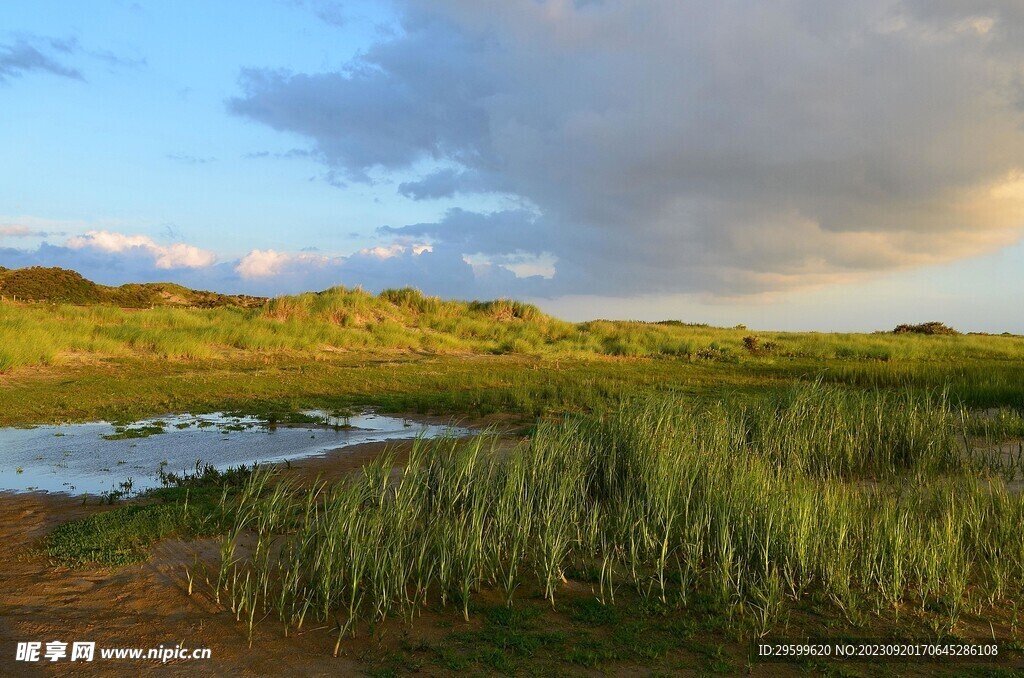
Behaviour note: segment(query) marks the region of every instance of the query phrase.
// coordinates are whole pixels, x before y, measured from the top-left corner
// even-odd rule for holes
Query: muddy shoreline
[[[99,504],[94,497],[41,491],[32,492],[0,492],[0,596],[0,675],[37,675],[50,672],[66,675],[241,675],[353,675],[365,670],[358,660],[374,640],[363,636],[346,643],[345,656],[331,657],[334,641],[330,628],[313,628],[285,639],[278,624],[258,625],[250,648],[245,626],[212,600],[209,587],[199,574],[189,596],[186,569],[194,569],[197,562],[214,566],[220,561],[216,539],[189,541],[170,539],[157,542],[144,563],[119,567],[68,568],[50,563],[37,549],[38,542],[58,525],[117,507]],[[15,662],[17,642],[46,642],[95,642],[97,647],[168,647],[211,648],[211,660],[112,660],[88,662]],[[406,462],[415,440],[358,443],[287,462],[273,463],[282,476],[301,484],[342,479],[387,451],[398,467]],[[450,419],[417,416],[408,418],[421,422],[450,423]],[[465,425],[483,428],[502,422],[478,420]],[[506,437],[501,446],[514,446],[517,441]]]

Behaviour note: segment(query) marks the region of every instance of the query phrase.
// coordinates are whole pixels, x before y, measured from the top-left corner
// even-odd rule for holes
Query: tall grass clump
[[[818,382],[800,385],[766,400],[698,403],[666,399],[628,402],[614,411],[539,424],[530,442],[508,450],[486,435],[467,441],[418,441],[401,469],[386,455],[343,482],[297,490],[256,476],[232,508],[236,519],[226,538],[223,571],[217,586],[241,620],[276,615],[290,632],[312,619],[335,625],[339,642],[359,627],[397,614],[411,622],[428,602],[457,606],[469,618],[470,601],[482,588],[500,592],[511,606],[520,590],[536,591],[556,606],[570,573],[590,572],[597,599],[610,605],[627,593],[651,606],[685,607],[699,597],[759,634],[768,633],[788,605],[810,596],[828,601],[853,623],[861,623],[872,613],[926,610],[937,634],[954,632],[963,612],[1019,597],[1024,581],[1024,499],[1007,489],[1007,470],[984,456],[976,457],[965,447],[961,414],[943,397],[850,392]],[[244,533],[257,545],[241,554],[234,545]]]
[[[378,296],[382,299],[400,308],[412,311],[418,314],[436,314],[440,312],[444,304],[438,297],[424,295],[419,289],[409,287],[398,289],[385,289]]]

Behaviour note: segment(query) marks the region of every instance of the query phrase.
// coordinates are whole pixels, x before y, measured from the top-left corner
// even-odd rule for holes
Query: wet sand
[[[37,675],[42,671],[70,675],[226,675],[333,675],[359,672],[358,663],[352,656],[360,641],[351,644],[349,657],[332,658],[333,640],[328,629],[312,630],[297,637],[283,638],[280,625],[269,623],[257,628],[251,649],[243,626],[210,599],[208,586],[197,575],[192,596],[188,595],[187,567],[192,569],[196,556],[213,567],[220,561],[216,541],[210,539],[187,543],[168,539],[154,546],[146,563],[121,567],[72,569],[53,565],[34,550],[39,540],[61,523],[113,508],[61,494],[31,493],[1,493],[0,498],[0,640],[0,675]],[[95,641],[98,647],[211,647],[212,659],[162,662],[151,660],[96,660],[90,663],[68,661],[24,663],[14,661],[18,641],[58,641]],[[387,448],[406,455],[411,443],[389,445],[376,443],[346,448],[295,463],[284,474],[302,481],[320,477],[328,481],[352,472]]]

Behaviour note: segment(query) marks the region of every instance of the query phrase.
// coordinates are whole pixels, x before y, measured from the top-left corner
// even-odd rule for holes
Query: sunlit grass
[[[1021,474],[1021,462],[965,454],[966,415],[939,395],[855,393],[814,382],[756,402],[637,401],[609,412],[540,425],[528,444],[500,453],[490,440],[419,442],[396,477],[386,455],[344,482],[299,489],[257,473],[225,514],[235,516],[222,541],[222,565],[214,591],[248,627],[271,614],[293,631],[312,621],[335,623],[339,638],[395,614],[413,623],[419,610],[429,604],[456,605],[468,619],[473,598],[484,590],[500,590],[508,604],[535,590],[557,607],[568,572],[594,572],[595,595],[601,604],[611,606],[626,593],[649,604],[685,608],[695,597],[715,601],[722,613],[760,634],[769,632],[788,606],[812,596],[823,600],[854,625],[882,612],[924,614],[937,635],[955,632],[961,615],[1005,605],[1020,596],[1024,582],[1024,544],[1018,528],[1024,517],[1024,498],[1004,485]],[[247,533],[250,545],[239,551],[238,540]]]
[[[430,353],[478,353],[562,356],[676,357],[685,359],[764,363],[797,359],[890,363],[995,360],[1020,361],[1024,356],[1024,339],[1012,336],[930,336],[914,334],[837,334],[761,332],[683,324],[598,321],[572,324],[544,315],[536,307],[509,300],[467,303],[427,297],[413,289],[387,290],[376,296],[357,289],[334,288],[321,293],[276,298],[257,308],[224,307],[209,309],[163,307],[129,310],[110,307],[0,303],[0,371],[54,363],[75,352],[104,357],[130,355],[170,360],[201,360],[231,355],[235,351],[267,353],[287,351],[313,357],[330,351],[416,351]]]

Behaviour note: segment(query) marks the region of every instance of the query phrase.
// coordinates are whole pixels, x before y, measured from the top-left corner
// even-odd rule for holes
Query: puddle
[[[234,466],[298,459],[357,444],[426,437],[469,435],[469,429],[434,425],[367,412],[343,419],[330,417],[320,411],[306,411],[329,425],[302,424],[269,428],[264,420],[217,413],[198,415],[176,415],[143,420],[117,427],[107,422],[25,428],[0,428],[0,491],[36,491],[97,494],[122,489],[121,484],[129,480],[134,491],[160,486],[159,469],[172,473],[195,473],[197,460],[223,470]]]

